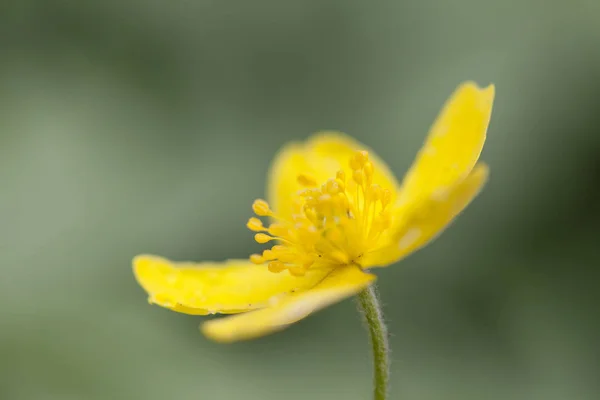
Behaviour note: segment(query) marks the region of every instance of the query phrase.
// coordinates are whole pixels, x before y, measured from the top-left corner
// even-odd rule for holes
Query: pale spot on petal
[[[292,305],[287,311],[279,323],[282,324],[289,324],[297,321],[305,317],[309,314],[314,310],[314,305],[310,302],[306,301],[302,301]]]
[[[429,145],[424,148],[423,154],[433,157],[434,156],[437,154],[437,150],[435,146]]]
[[[440,137],[444,136],[448,133],[449,129],[449,127],[448,125],[444,125],[439,127],[435,134],[436,137]]]
[[[410,228],[399,241],[398,244],[399,249],[402,250],[406,249],[413,245],[421,236],[422,232],[419,228]]]
[[[204,291],[200,290],[196,290],[193,297],[196,301],[203,302],[207,301],[206,300],[206,296],[204,295]]]
[[[431,197],[434,201],[441,202],[447,200],[450,192],[450,191],[446,189],[448,188],[442,187],[433,191]]]
[[[269,306],[274,306],[278,304],[285,296],[285,294],[279,294],[269,298],[268,303]]]

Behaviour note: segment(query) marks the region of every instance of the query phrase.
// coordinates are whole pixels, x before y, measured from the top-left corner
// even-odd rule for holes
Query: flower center
[[[359,264],[360,258],[367,252],[375,248],[383,232],[387,230],[391,224],[391,214],[389,210],[392,195],[390,190],[373,183],[374,168],[366,151],[357,151],[351,158],[349,164],[352,176],[348,179],[344,170],[337,171],[335,178],[330,178],[319,187],[313,177],[307,174],[297,175],[297,181],[305,188],[297,193],[294,203],[293,215],[289,218],[284,218],[273,212],[266,201],[258,199],[253,204],[253,211],[259,217],[270,217],[273,222],[266,228],[258,217],[251,217],[247,225],[255,233],[255,240],[261,244],[276,240],[278,244],[260,254],[255,254],[250,257],[251,261],[257,264],[268,262],[268,269],[273,272],[280,272],[287,269],[294,275],[301,276],[311,267],[342,265],[353,263]]]

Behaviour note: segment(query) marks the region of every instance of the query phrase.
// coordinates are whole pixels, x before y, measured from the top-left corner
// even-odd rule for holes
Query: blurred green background
[[[485,191],[439,240],[398,265],[377,272],[393,339],[392,399],[596,399],[600,390],[597,378],[599,324],[600,140],[600,4],[597,0],[545,1],[411,0],[383,1],[119,0],[103,1],[3,0],[0,11],[0,400],[108,399],[370,399],[371,388],[369,345],[351,300],[332,306],[283,332],[252,342],[224,346],[207,341],[196,329],[203,318],[181,315],[148,305],[131,272],[130,259],[138,253],[154,253],[180,260],[215,260],[244,257],[258,249],[245,225],[253,198],[262,196],[269,162],[280,145],[322,129],[343,130],[370,146],[401,176],[409,166],[440,106],[459,82],[468,79],[497,85],[497,99],[483,159],[492,166],[491,180]]]

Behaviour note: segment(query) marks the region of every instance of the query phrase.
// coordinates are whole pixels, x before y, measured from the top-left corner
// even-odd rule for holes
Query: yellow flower
[[[396,262],[431,241],[460,213],[479,192],[488,177],[488,166],[477,161],[484,144],[494,96],[494,85],[481,89],[470,81],[459,86],[447,102],[431,129],[426,142],[404,180],[400,185],[384,162],[363,145],[339,133],[316,134],[305,143],[293,143],[283,148],[272,164],[268,185],[268,201],[256,200],[253,205],[254,216],[246,224],[255,234],[258,243],[277,243],[260,254],[251,255],[250,260],[233,260],[222,263],[176,263],[156,256],[140,255],[132,261],[136,279],[149,295],[149,302],[182,313],[200,315],[219,313],[238,315],[207,321],[202,326],[203,334],[217,341],[226,342],[253,338],[280,330],[322,308],[359,292],[375,281],[375,276],[366,269],[386,266]]]

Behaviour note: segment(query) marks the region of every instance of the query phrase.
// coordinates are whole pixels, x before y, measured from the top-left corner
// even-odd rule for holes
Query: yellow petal
[[[230,342],[255,338],[283,329],[290,325],[327,306],[359,292],[375,280],[375,276],[364,272],[355,266],[344,266],[335,270],[320,283],[311,290],[285,298],[277,304],[265,309],[209,321],[202,324],[202,331],[207,337],[220,342]]]
[[[431,129],[427,139],[411,168],[405,177],[401,186],[399,203],[401,207],[407,204],[420,201],[439,191],[448,190],[456,183],[466,177],[471,171],[478,159],[483,147],[491,114],[495,90],[493,84],[481,90],[474,82],[465,82],[457,88],[446,103]]]
[[[263,265],[255,265],[246,260],[233,260],[221,263],[176,263],[156,256],[140,255],[133,260],[134,273],[138,282],[149,295],[150,302],[175,311],[188,314],[201,315],[217,313],[236,313],[265,307],[282,297],[302,292],[313,287],[325,277],[330,270],[312,269],[303,277],[292,276],[286,271],[279,273],[272,273]]]
[[[337,171],[342,169],[349,173],[349,161],[357,150],[365,150],[369,152],[369,157],[374,167],[375,172],[373,182],[385,188],[389,188],[394,194],[399,186],[397,180],[384,162],[370,149],[342,133],[332,132],[324,132],[313,135],[306,143],[292,143],[282,148],[274,160],[270,171],[267,192],[269,202],[277,214],[283,217],[291,216],[294,196],[302,187],[298,182],[297,177],[302,174],[313,179],[320,185],[330,178],[334,178]]]
[[[364,268],[388,265],[395,262],[420,248],[432,240],[445,229],[452,220],[467,206],[480,191],[487,180],[489,173],[488,167],[484,164],[478,163],[467,178],[457,184],[449,190],[437,192],[425,201],[417,205],[414,209],[403,216],[398,229],[393,233],[391,243],[378,251],[365,255],[361,264]]]

